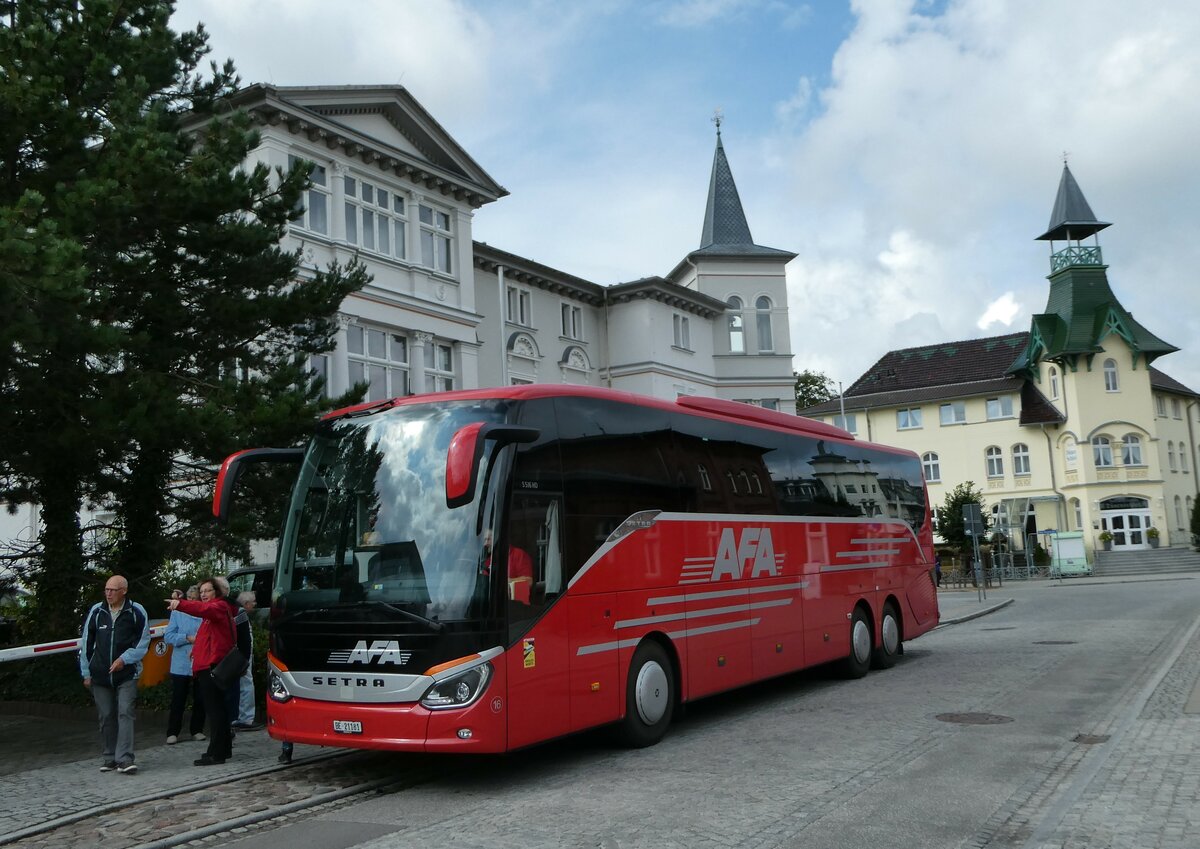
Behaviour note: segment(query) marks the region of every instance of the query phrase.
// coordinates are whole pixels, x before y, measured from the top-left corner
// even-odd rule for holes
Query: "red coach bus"
[[[431,751],[502,752],[610,723],[631,746],[652,745],[663,736],[679,703],[839,659],[853,678],[894,663],[904,643],[938,625],[929,508],[917,456],[864,442],[828,425],[739,403],[689,397],[670,403],[628,393],[583,387],[536,385],[431,395],[361,405],[326,415],[308,449],[268,449],[237,453],[226,461],[218,481],[213,512],[224,516],[237,473],[249,462],[295,460],[301,465],[278,550],[270,615],[268,729],[277,739],[328,746]]]

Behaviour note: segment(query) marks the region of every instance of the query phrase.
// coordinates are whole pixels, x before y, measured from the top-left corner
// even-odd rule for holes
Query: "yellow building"
[[[837,400],[805,409],[802,414],[842,426],[864,439],[911,449],[922,457],[932,505],[938,506],[956,485],[971,480],[982,491],[996,531],[1004,533],[1016,553],[1027,550],[1045,530],[1083,531],[1088,549],[1139,550],[1160,546],[1188,548],[1190,516],[1197,490],[1197,439],[1200,435],[1200,395],[1150,365],[1159,357],[1177,350],[1134,321],[1110,288],[1096,233],[1110,225],[1096,220],[1068,167],[1064,169],[1048,231],[1038,238],[1051,242],[1050,295],[1044,312],[1033,317],[1029,332],[889,351]]]

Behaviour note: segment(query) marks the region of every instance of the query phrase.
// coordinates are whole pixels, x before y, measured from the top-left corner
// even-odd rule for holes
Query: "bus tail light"
[[[421,705],[432,710],[437,710],[466,707],[478,700],[486,688],[493,671],[491,663],[482,663],[460,673],[434,683],[420,700]]]

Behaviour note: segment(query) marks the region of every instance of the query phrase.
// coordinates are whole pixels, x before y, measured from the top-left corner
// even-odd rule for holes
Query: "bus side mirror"
[[[215,518],[223,524],[228,518],[234,486],[250,464],[266,462],[281,463],[300,463],[304,456],[305,448],[266,449],[250,449],[234,453],[225,459],[219,472],[214,490],[212,511]]]
[[[457,431],[452,438],[447,452],[445,482],[446,507],[453,509],[469,503],[473,499],[485,442],[491,440],[501,445],[512,443],[527,443],[535,441],[541,433],[535,428],[478,422],[465,426]]]

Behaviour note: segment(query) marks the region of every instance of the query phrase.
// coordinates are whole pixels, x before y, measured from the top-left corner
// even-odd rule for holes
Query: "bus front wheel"
[[[869,620],[867,615],[861,607],[856,607],[851,617],[850,636],[850,651],[844,663],[844,669],[846,677],[856,679],[865,676],[870,669],[873,650],[873,637]]]
[[[629,747],[640,748],[655,744],[665,735],[673,714],[677,697],[672,665],[665,649],[656,642],[649,640],[641,643],[634,655],[628,672],[625,716],[618,728],[619,739]]]

